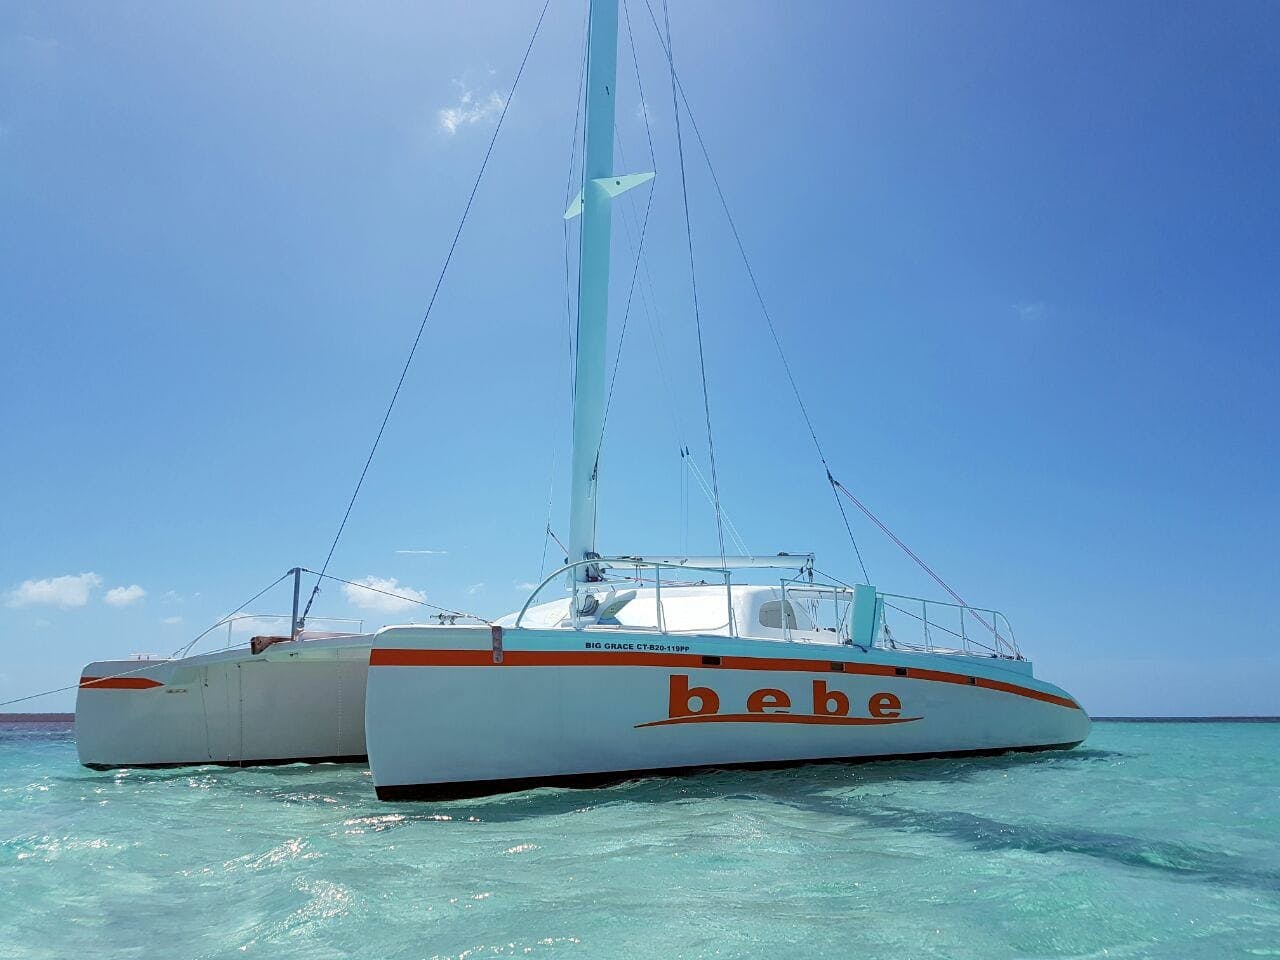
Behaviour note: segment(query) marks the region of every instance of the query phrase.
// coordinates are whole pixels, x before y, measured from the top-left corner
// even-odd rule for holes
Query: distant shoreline
[[[1099,722],[1124,723],[1280,723],[1280,716],[1188,716],[1184,717],[1112,716],[1097,716],[1090,719]],[[0,723],[70,723],[74,721],[74,713],[0,713]]]
[[[1172,717],[1145,717],[1141,716],[1125,717],[1113,717],[1093,716],[1092,720],[1098,722],[1133,723],[1280,723],[1280,716],[1198,716]]]

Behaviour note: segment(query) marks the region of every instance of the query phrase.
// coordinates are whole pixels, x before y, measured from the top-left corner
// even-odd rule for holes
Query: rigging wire
[[[497,121],[425,311],[383,418],[352,494],[302,615],[304,622],[320,589],[321,578],[327,569],[341,537],[388,423],[443,283],[498,137],[550,4],[550,0],[544,0],[544,3]]]
[[[705,477],[686,446],[682,450],[682,456],[686,462],[689,469],[709,502],[714,505],[713,492]],[[732,520],[726,511],[722,513],[727,531],[741,555],[748,556],[752,555]]]
[[[599,458],[618,377],[623,347],[635,298],[641,265],[645,267],[645,280],[651,296],[652,281],[644,255],[644,246],[655,193],[651,185],[643,217],[638,227],[633,227],[634,215],[631,207],[623,206],[620,212],[628,245],[634,249],[633,266],[606,400],[600,440],[595,454]],[[633,30],[626,0],[622,4],[645,131],[651,170],[656,172],[657,164],[647,99],[645,95]],[[680,456],[687,464],[682,464],[684,483],[690,466],[696,472],[698,482],[712,507],[718,505],[713,490],[699,470],[681,436]],[[738,531],[726,514],[720,510],[729,533],[743,555],[749,552]],[[640,289],[640,305],[650,322],[651,335],[653,331],[652,313],[657,309],[651,307],[643,284]],[[621,130],[614,132],[623,170],[628,168]],[[678,437],[682,434],[673,408],[673,416],[676,420]],[[659,367],[665,378],[665,370],[659,356]],[[687,491],[682,483],[682,498],[687,497]],[[682,499],[682,508],[687,512],[687,502]],[[633,243],[633,229],[639,240]]]
[[[589,42],[590,0],[585,5],[582,29],[583,40],[580,59],[574,122],[567,166],[564,202],[566,209],[573,200],[573,184],[585,95],[585,79],[588,60]],[[562,219],[565,291],[565,306],[568,367],[568,384],[571,405],[575,394],[575,351],[576,347],[573,293],[576,286],[571,282],[571,271],[570,220]]]
[[[988,622],[973,608],[945,581],[889,528],[860,500],[842,484],[833,478],[832,481],[833,487],[846,497],[861,511],[927,574],[953,598],[961,607],[969,609],[970,613],[999,640],[1003,639],[994,624]]]
[[[570,371],[572,390],[573,410],[571,416],[571,430],[576,437],[577,406],[576,401],[577,379],[577,367],[576,358],[577,334],[581,326],[581,316],[580,311],[574,319],[574,334],[570,339],[575,346],[574,363]],[[578,303],[581,303],[583,278],[581,266],[583,255],[583,231],[578,229],[578,269],[576,289]],[[584,127],[579,179],[582,185],[584,208],[586,199],[586,169],[587,165],[586,132]],[[588,0],[588,24],[584,36],[584,75],[590,73],[590,12],[591,2]],[[594,545],[597,524],[598,498],[593,496],[592,503],[591,529],[589,542]],[[593,467],[590,484],[594,485],[598,470],[598,463]],[[584,88],[579,106],[585,101],[586,93]]]
[[[643,224],[638,231],[641,241],[637,249],[619,341],[617,356],[613,368],[605,414],[606,421],[617,378],[622,345],[626,332],[639,270],[643,268],[643,281],[639,287],[641,311],[645,316],[659,372],[668,400],[668,409],[678,442],[681,461],[680,476],[681,514],[683,520],[684,550],[687,554],[688,518],[688,468],[686,459],[690,456],[668,372],[662,341],[663,337],[654,284],[647,259],[643,255],[643,242],[650,216],[655,186],[650,187]],[[623,0],[622,4],[645,129],[650,168],[656,173],[657,165],[649,108],[643,87],[642,73],[638,61],[638,52],[627,2]],[[634,216],[631,206],[622,206],[622,220],[628,246],[632,248],[632,224],[628,219],[628,212]],[[621,131],[617,130],[617,145],[624,169],[627,165]],[[714,504],[708,489],[708,500]]]
[[[718,476],[711,419],[702,329],[699,306],[694,250],[688,199],[687,181],[684,157],[679,105],[677,94],[678,83],[673,59],[668,4],[663,0],[664,19],[666,28],[666,40],[665,49],[670,67],[672,97],[680,171],[682,197],[691,279],[691,287],[697,339],[704,412],[711,473],[719,551],[723,565],[725,559],[724,530],[718,484]]]
[[[780,357],[789,382],[832,489],[834,498],[866,583],[870,583],[869,574],[843,504],[834,486],[836,482],[818,438],[792,369],[761,291],[707,147],[675,68],[671,46],[666,0],[663,0],[664,17],[667,21],[667,33],[665,42],[650,0],[645,0],[657,36],[669,63],[673,85],[673,100],[677,90],[706,164],[755,294]],[[677,140],[680,127],[677,113]]]
[[[185,645],[177,649],[170,657],[172,660],[186,655],[195,645],[200,640],[268,592],[288,577],[293,571],[288,571],[282,576],[236,608],[212,626],[208,628]]]
[[[224,625],[238,613],[261,597],[290,576],[293,570],[290,570],[245,601],[184,645],[175,650],[167,659],[176,659],[184,655],[198,642],[214,630]],[[0,702],[0,708],[54,694],[93,685],[76,683]],[[94,678],[98,683],[130,676],[152,669],[152,663],[138,668],[109,675],[104,677]]]
[[[643,255],[644,246],[654,195],[654,187],[651,179],[643,220],[639,230],[639,235],[620,332],[601,425],[601,435],[597,446],[596,457],[598,463],[604,439],[604,435],[616,383],[638,275]],[[645,127],[651,170],[656,174],[657,166],[647,103],[645,96],[633,31],[627,3],[623,0],[622,5],[633,63],[640,105]],[[627,167],[620,133],[615,126],[615,136],[623,169]],[[624,212],[622,219],[630,243],[630,232]]]
[[[227,624],[235,616],[289,577],[294,572],[290,570],[259,591],[169,655],[168,660],[179,659],[187,655],[196,644],[215,630]],[[473,614],[449,609],[420,599],[399,594],[325,573],[317,574],[321,578],[335,581],[407,602],[429,607],[447,615],[476,620],[487,624],[491,621]],[[79,682],[0,702],[0,708],[83,687],[89,687],[97,683],[128,677],[153,669],[154,664],[149,663],[141,667],[96,678],[90,683]],[[303,573],[315,574],[317,572],[304,567],[299,569]]]
[[[567,378],[569,406],[571,412],[575,393],[575,351],[574,322],[572,299],[570,225],[568,220],[562,218],[564,271],[565,314],[566,322],[564,332],[567,345]],[[573,197],[572,187],[583,103],[588,44],[588,30],[590,6],[588,2],[585,6],[582,32],[583,40],[578,79],[575,115],[567,166],[564,204],[567,208]],[[540,580],[545,574],[546,560],[550,542],[555,488],[559,448],[558,442],[560,418],[553,416],[552,449],[544,535],[539,567]]]
[[[608,417],[616,384],[631,309],[651,210],[654,190],[650,187],[642,224],[639,231],[639,238],[623,317],[602,419],[601,431],[596,453],[597,463],[601,454]],[[626,227],[625,216],[622,221]]]
[[[689,463],[687,447],[682,447],[680,484],[681,498],[681,528],[682,532],[681,547],[683,555],[688,555],[689,551],[688,543],[689,519]]]
[[[487,624],[492,622],[483,617],[463,611],[456,610],[431,603],[422,599],[395,593],[363,583],[346,579],[325,573],[319,573],[318,576],[357,588],[433,609],[443,614],[476,620]],[[318,572],[302,567],[303,572],[314,574]]]
[[[644,256],[644,243],[653,203],[653,190],[651,186],[646,205],[643,221],[637,230],[639,243],[632,243],[633,226],[627,214],[635,215],[629,206],[621,207],[622,222],[628,245],[635,250],[633,269],[605,406],[605,424],[616,385],[621,357],[640,269],[644,266],[645,282],[640,288],[640,306],[649,323],[650,334],[653,339],[660,373],[666,387],[677,438],[680,444],[681,470],[681,515],[684,521],[685,552],[687,552],[688,481],[690,467],[695,472],[698,484],[714,509],[719,505],[712,486],[708,484],[693,458],[685,441],[655,329],[656,306],[650,306],[650,300],[656,302],[651,274]],[[645,129],[651,169],[656,172],[657,164],[649,113],[628,6],[623,0],[623,8]],[[720,512],[731,539],[744,556],[750,552],[728,514],[721,507]],[[616,132],[616,142],[623,168],[628,170],[621,130]],[[601,439],[597,451],[597,460],[604,440],[604,427],[602,423]]]

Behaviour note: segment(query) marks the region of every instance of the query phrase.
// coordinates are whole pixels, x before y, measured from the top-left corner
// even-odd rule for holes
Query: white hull
[[[125,660],[96,662],[84,667],[76,705],[76,737],[80,763],[95,768],[205,764],[251,764],[365,759],[364,717],[369,637],[355,636],[274,644],[256,657],[244,648],[173,660]]]
[[[707,767],[983,753],[1071,747],[1088,736],[1090,719],[1064,690],[1032,678],[1030,663],[984,657],[857,648],[845,645],[758,641],[733,637],[596,631],[507,629],[496,644],[489,627],[396,627],[375,634],[370,661],[366,723],[369,762],[380,799],[476,796],[545,783],[584,784],[639,774]]]

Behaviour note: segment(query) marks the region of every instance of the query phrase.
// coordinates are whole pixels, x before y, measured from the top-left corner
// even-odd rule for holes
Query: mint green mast
[[[604,421],[612,198],[653,177],[653,173],[614,177],[613,164],[615,125],[618,0],[593,0],[590,8],[587,59],[583,190],[565,215],[566,219],[582,214],[573,414],[571,493],[568,558],[571,563],[583,560],[595,552],[599,457]],[[579,566],[574,575],[580,582],[589,578],[588,568]]]

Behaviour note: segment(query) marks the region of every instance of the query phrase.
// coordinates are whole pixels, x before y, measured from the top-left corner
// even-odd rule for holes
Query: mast
[[[570,516],[568,551],[571,564],[595,552],[598,463],[604,421],[607,321],[610,259],[612,191],[599,182],[613,177],[618,11],[617,0],[591,0],[587,58],[584,160],[575,379],[574,384]],[[578,567],[573,576],[581,582],[589,578],[589,567]],[[572,207],[566,217],[577,212]]]

